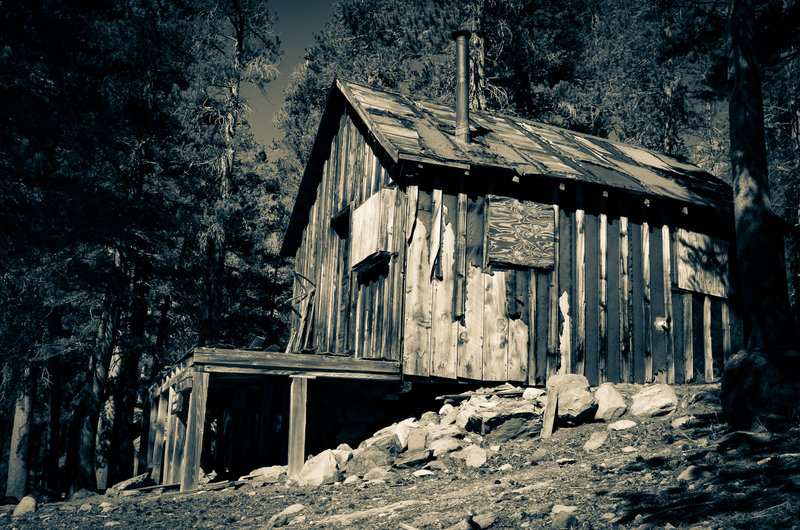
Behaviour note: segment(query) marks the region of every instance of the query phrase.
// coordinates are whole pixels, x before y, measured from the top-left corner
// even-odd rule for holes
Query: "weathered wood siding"
[[[331,141],[330,154],[324,164],[315,199],[296,254],[295,271],[301,276],[294,280],[295,313],[292,317],[292,339],[290,345],[292,351],[311,349],[319,353],[352,354],[359,358],[400,359],[400,339],[402,335],[402,293],[405,247],[402,235],[406,217],[405,192],[393,194],[395,204],[376,208],[371,222],[383,229],[381,233],[392,241],[386,257],[373,266],[354,269],[350,259],[354,233],[349,214],[381,190],[398,186],[391,176],[375,142],[365,138],[360,127],[348,111],[340,119],[338,131]],[[355,251],[362,252],[362,241]],[[355,230],[356,237],[363,233]]]
[[[701,233],[704,225],[670,204],[670,209],[643,199],[590,188],[560,187],[546,192],[547,182],[534,191],[519,187],[515,197],[555,207],[555,267],[547,268],[499,266],[488,257],[504,252],[489,241],[495,231],[487,218],[488,189],[459,199],[466,184],[434,177],[413,187],[414,201],[408,201],[407,272],[403,346],[404,374],[414,376],[491,381],[516,381],[542,385],[554,373],[582,373],[595,385],[605,381],[648,382],[710,381],[719,378],[724,362],[737,345],[735,315],[725,298],[679,288],[680,255],[685,255],[686,227]],[[458,240],[466,241],[464,260],[458,260]]]

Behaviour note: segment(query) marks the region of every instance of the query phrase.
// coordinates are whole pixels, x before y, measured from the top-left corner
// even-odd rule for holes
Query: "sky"
[[[277,12],[276,32],[279,34],[284,54],[279,70],[279,77],[267,85],[267,99],[253,87],[244,88],[243,92],[253,110],[253,114],[250,119],[251,128],[256,137],[267,146],[278,135],[273,123],[273,117],[283,103],[283,94],[288,82],[289,77],[296,65],[304,60],[304,50],[313,43],[313,35],[320,32],[328,18],[331,0],[269,0],[270,9]]]

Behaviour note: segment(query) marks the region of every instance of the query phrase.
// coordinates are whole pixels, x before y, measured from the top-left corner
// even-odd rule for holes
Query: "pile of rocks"
[[[409,418],[379,430],[354,449],[345,444],[309,458],[298,475],[289,479],[289,483],[312,486],[339,482],[390,481],[399,469],[412,469],[415,476],[432,475],[439,466],[437,460],[445,456],[462,461],[469,467],[482,467],[492,455],[500,450],[500,444],[516,438],[537,436],[542,428],[542,418],[548,394],[558,393],[557,416],[558,425],[569,426],[591,421],[608,422],[611,430],[625,429],[636,424],[629,420],[616,421],[626,414],[643,418],[669,414],[677,408],[678,399],[670,385],[660,384],[641,387],[626,384],[626,392],[636,389],[628,401],[613,383],[605,383],[592,391],[585,376],[569,374],[551,376],[546,390],[530,387],[523,390],[507,385],[497,388],[482,389],[451,398],[438,412],[429,411],[416,418]],[[605,441],[597,439],[592,442],[598,447]],[[515,392],[519,397],[504,397]],[[274,467],[272,473],[285,468]]]

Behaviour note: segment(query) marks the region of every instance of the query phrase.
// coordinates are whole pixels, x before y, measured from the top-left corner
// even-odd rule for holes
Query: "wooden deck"
[[[150,388],[150,411],[147,454],[147,464],[155,481],[163,484],[180,483],[182,491],[195,489],[198,485],[201,450],[210,377],[214,375],[212,381],[242,377],[253,378],[272,376],[285,376],[291,378],[291,405],[289,421],[289,473],[298,473],[304,462],[307,380],[317,378],[354,379],[391,382],[401,380],[401,364],[393,361],[355,359],[342,356],[293,354],[233,349],[195,348],[193,352],[170,369]]]

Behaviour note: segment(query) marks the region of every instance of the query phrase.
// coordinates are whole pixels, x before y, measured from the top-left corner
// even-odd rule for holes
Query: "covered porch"
[[[204,445],[204,431],[207,421],[207,412],[214,406],[229,413],[216,417],[218,433],[227,421],[233,433],[232,441],[226,449],[231,458],[240,459],[250,454],[262,462],[278,459],[288,464],[290,474],[299,472],[305,460],[306,410],[308,381],[315,379],[398,382],[402,379],[400,362],[377,360],[355,359],[341,356],[292,354],[234,349],[196,348],[150,388],[150,409],[146,459],[153,480],[162,485],[180,484],[181,492],[197,488]],[[220,462],[221,448],[217,439],[214,458]],[[283,442],[274,435],[282,429],[288,433]],[[281,418],[288,413],[288,426],[282,426]]]

